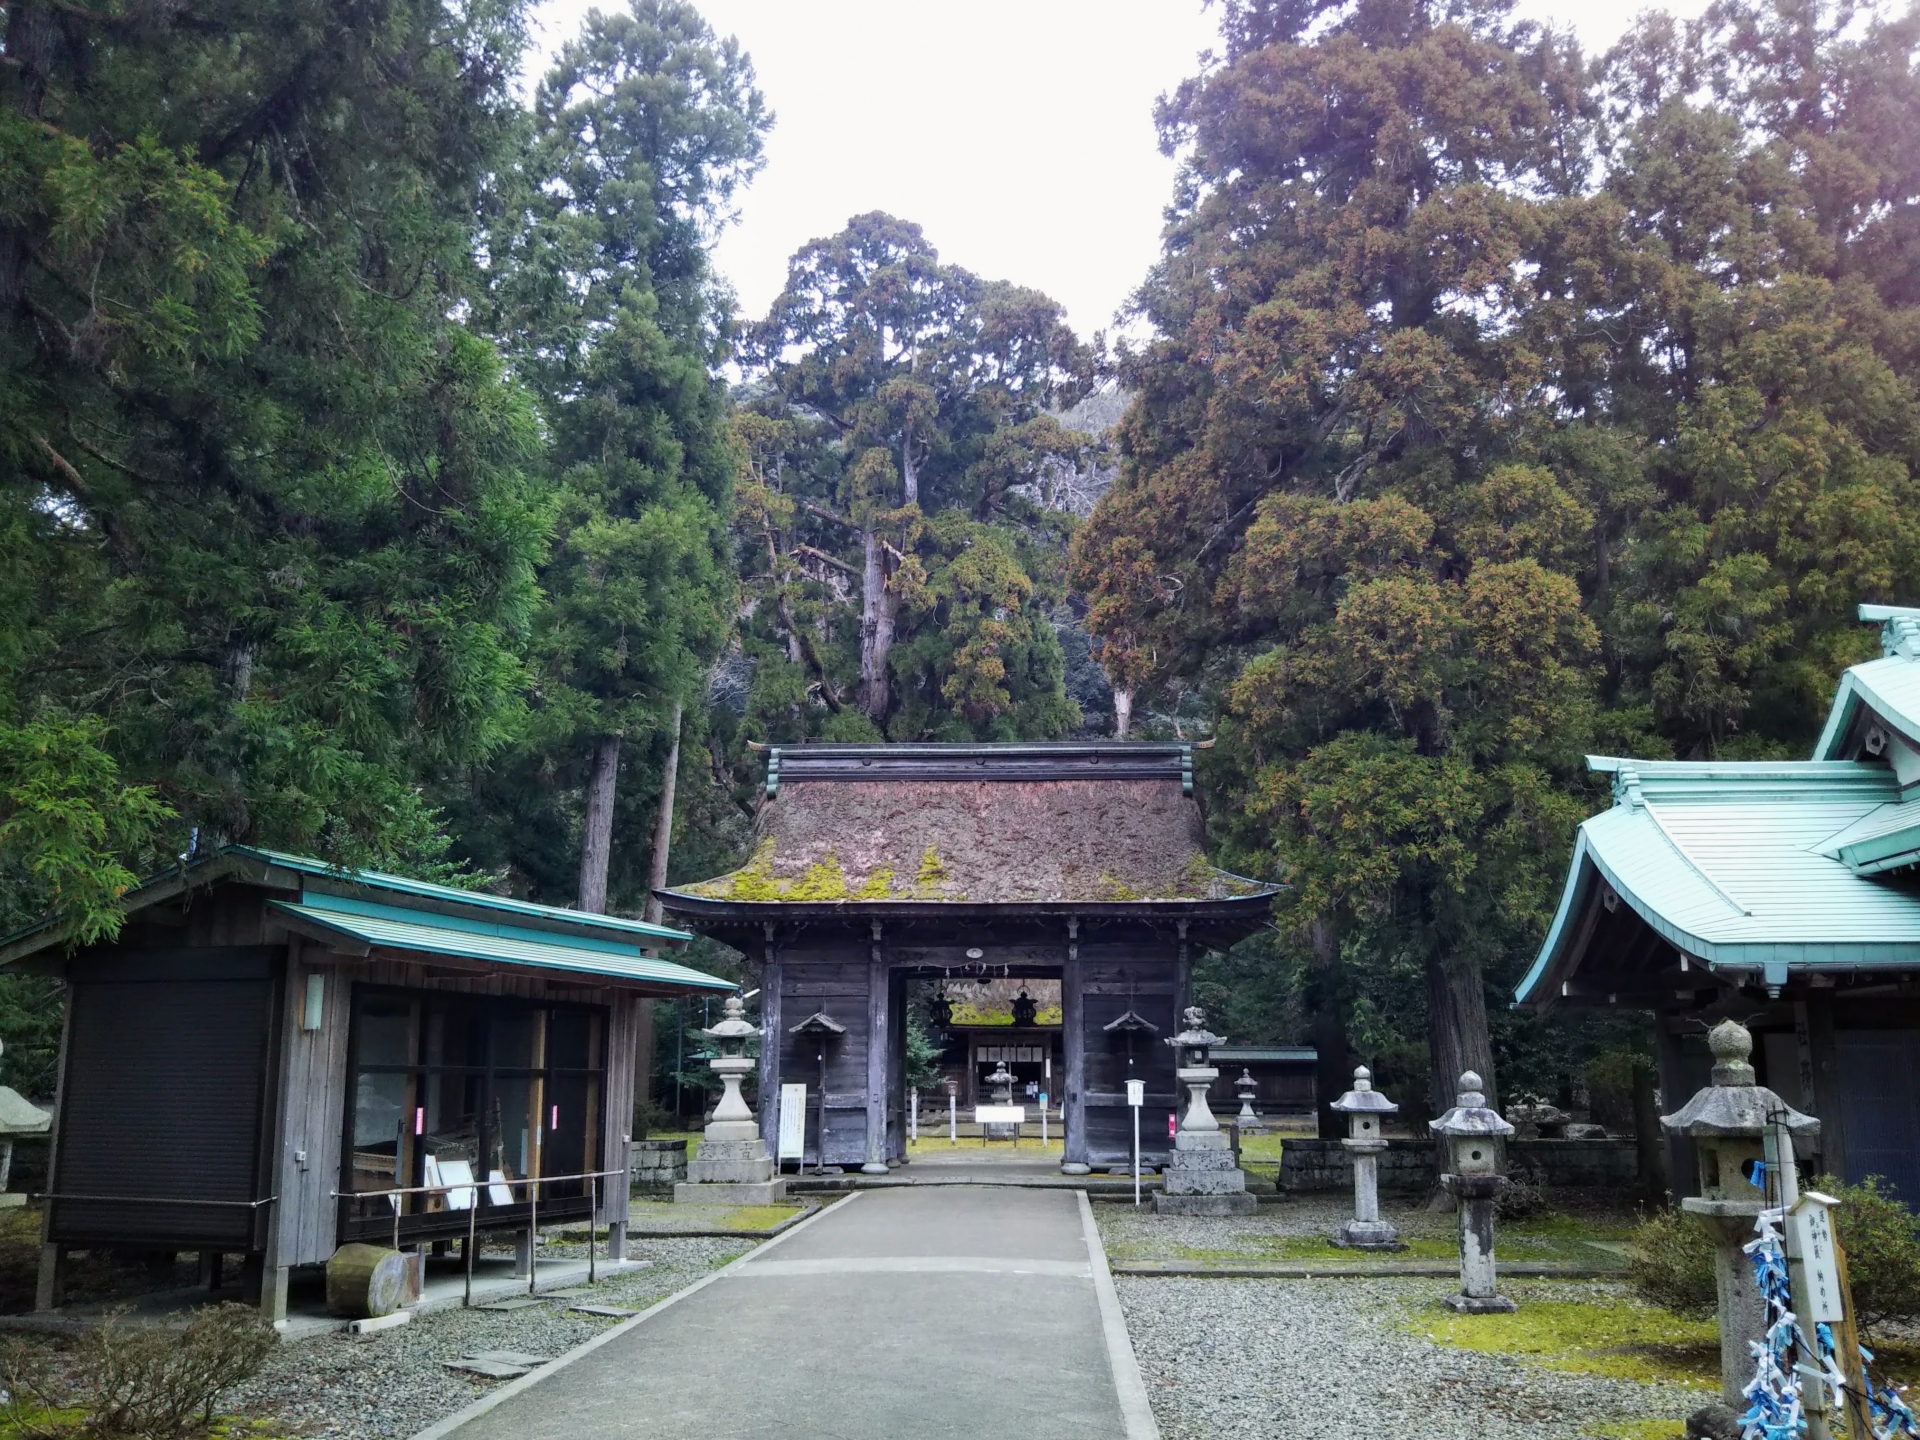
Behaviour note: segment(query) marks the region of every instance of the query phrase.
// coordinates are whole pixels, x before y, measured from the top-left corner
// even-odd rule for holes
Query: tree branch
[[[810,546],[802,544],[794,546],[790,553],[807,556],[852,576],[857,576],[861,573],[859,569],[827,553]]]

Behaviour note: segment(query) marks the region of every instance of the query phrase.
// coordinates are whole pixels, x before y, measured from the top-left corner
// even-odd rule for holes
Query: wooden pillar
[[[1062,974],[1063,1061],[1063,1173],[1081,1175],[1089,1173],[1089,1150],[1085,1120],[1086,1044],[1084,994],[1084,973],[1079,951],[1077,918],[1068,919],[1068,940]]]
[[[764,922],[761,974],[762,1026],[758,1075],[760,1132],[771,1150],[777,1151],[781,1074],[780,1053],[784,1038],[782,994],[783,968],[774,922]]]
[[[1688,1085],[1680,1051],[1679,1037],[1672,1031],[1668,1017],[1656,1016],[1655,1033],[1662,1107],[1669,1113],[1675,1112],[1692,1097],[1693,1088]],[[1668,1151],[1668,1175],[1671,1193],[1675,1201],[1699,1194],[1697,1151],[1692,1137],[1668,1132],[1666,1136]]]
[[[1810,989],[1806,1000],[1807,1044],[1812,1081],[1810,1099],[1814,1114],[1822,1121],[1819,1142],[1821,1169],[1845,1183],[1855,1179],[1849,1172],[1846,1137],[1840,1093],[1840,1081],[1832,988]]]
[[[1188,937],[1188,922],[1180,919],[1177,923],[1178,946],[1175,977],[1174,1010],[1175,1034],[1185,1026],[1182,1017],[1186,1008],[1192,1003],[1192,969],[1191,952]]]
[[[867,1033],[865,1158],[861,1173],[880,1175],[886,1173],[888,1073],[890,1055],[889,978],[881,938],[883,929],[879,921],[871,923]]]
[[[36,1287],[35,1309],[42,1311],[58,1308],[63,1301],[66,1264],[63,1249],[52,1242],[51,1229],[58,1200],[43,1201],[41,1258]],[[57,1071],[53,1126],[50,1137],[47,1167],[47,1191],[57,1193],[60,1189],[59,1151],[65,1113],[64,1096],[68,1065],[74,989],[69,983],[64,1004]],[[71,969],[65,978],[71,980]]]

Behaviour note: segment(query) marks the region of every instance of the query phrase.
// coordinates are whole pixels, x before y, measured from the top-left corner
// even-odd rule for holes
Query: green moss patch
[[[1514,1314],[1457,1315],[1436,1302],[1413,1313],[1408,1329],[1439,1344],[1509,1356],[1549,1368],[1645,1382],[1664,1382],[1717,1389],[1719,1378],[1719,1335],[1713,1322],[1688,1320],[1603,1289],[1570,1290],[1567,1286],[1514,1286],[1521,1308]]]

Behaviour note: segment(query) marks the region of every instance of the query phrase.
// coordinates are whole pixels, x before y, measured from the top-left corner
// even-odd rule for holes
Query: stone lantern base
[[[1507,1296],[1496,1294],[1488,1296],[1470,1296],[1463,1293],[1455,1293],[1444,1297],[1443,1304],[1448,1308],[1459,1313],[1472,1314],[1517,1312],[1517,1302]]]
[[[1329,1242],[1337,1247],[1367,1251],[1398,1252],[1408,1250],[1408,1245],[1398,1237],[1397,1228],[1390,1223],[1382,1220],[1365,1221],[1351,1218],[1332,1234]]]
[[[739,1205],[762,1205],[779,1203],[786,1198],[788,1180],[775,1174],[776,1165],[763,1138],[715,1138],[710,1124],[707,1137],[698,1144],[697,1157],[688,1163],[688,1180],[675,1184],[674,1197],[677,1203],[713,1203]]]
[[[1246,1192],[1244,1172],[1236,1167],[1227,1136],[1218,1131],[1181,1131],[1162,1171],[1163,1189],[1154,1195],[1154,1209],[1157,1214],[1219,1216],[1254,1213],[1259,1206],[1255,1196]]]

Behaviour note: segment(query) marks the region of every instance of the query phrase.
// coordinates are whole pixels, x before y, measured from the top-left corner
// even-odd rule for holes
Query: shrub
[[[1546,1192],[1540,1173],[1532,1165],[1522,1162],[1510,1164],[1507,1173],[1507,1184],[1502,1189],[1496,1201],[1496,1212],[1499,1220],[1512,1222],[1531,1218],[1547,1210],[1548,1204]]]
[[[1842,1186],[1831,1177],[1820,1176],[1809,1185],[1842,1201],[1833,1213],[1838,1237],[1847,1257],[1850,1285],[1860,1327],[1869,1336],[1889,1325],[1906,1325],[1920,1320],[1920,1235],[1914,1214],[1884,1187],[1879,1177],[1869,1176],[1862,1185]]]
[[[121,1315],[111,1315],[58,1363],[46,1352],[16,1341],[0,1352],[0,1380],[4,1380],[6,1418],[20,1435],[45,1440],[79,1435],[147,1440],[172,1440],[207,1428],[220,1394],[255,1374],[276,1343],[275,1330],[251,1307],[229,1303],[203,1312],[181,1332],[159,1326],[127,1324]]]
[[[1714,1269],[1714,1245],[1700,1219],[1677,1209],[1658,1211],[1638,1226],[1629,1241],[1629,1280],[1641,1299],[1682,1316],[1704,1316],[1714,1314],[1717,1306],[1717,1284]]]

